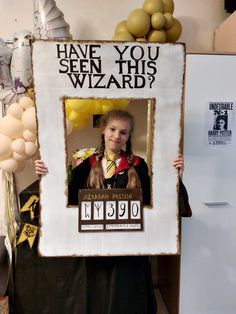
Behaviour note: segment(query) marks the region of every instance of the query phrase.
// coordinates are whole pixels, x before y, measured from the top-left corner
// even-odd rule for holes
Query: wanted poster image
[[[212,146],[216,146],[235,145],[234,140],[235,118],[235,114],[236,102],[209,102],[207,109],[207,141],[208,145]]]

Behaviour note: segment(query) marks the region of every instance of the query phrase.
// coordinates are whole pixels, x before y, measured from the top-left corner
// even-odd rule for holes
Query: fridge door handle
[[[220,201],[216,202],[210,201],[212,202],[205,202],[203,203],[207,206],[222,206],[229,205],[229,202],[225,201]]]

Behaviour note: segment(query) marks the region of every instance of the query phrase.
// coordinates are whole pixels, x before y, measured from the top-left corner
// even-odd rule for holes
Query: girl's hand
[[[44,174],[48,173],[48,168],[47,168],[42,160],[35,160],[34,165],[35,163],[35,173],[38,175],[46,175]]]
[[[183,154],[179,154],[172,163],[173,167],[175,167],[178,171],[180,175],[181,175],[184,169],[184,159],[182,155]]]

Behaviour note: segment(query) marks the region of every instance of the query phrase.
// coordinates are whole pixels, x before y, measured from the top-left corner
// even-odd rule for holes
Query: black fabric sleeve
[[[85,159],[80,165],[74,168],[72,172],[72,179],[68,187],[68,205],[78,205],[78,193],[79,189],[82,189],[86,187],[87,178],[88,178],[90,171],[89,158]]]
[[[192,212],[191,208],[189,204],[189,199],[187,190],[181,179],[179,181],[179,215],[182,217],[190,217],[192,216]]]
[[[143,204],[146,205],[150,205],[151,200],[151,196],[150,177],[148,173],[148,167],[145,161],[141,157],[140,163],[135,168],[137,172],[140,179],[142,191],[143,191]]]

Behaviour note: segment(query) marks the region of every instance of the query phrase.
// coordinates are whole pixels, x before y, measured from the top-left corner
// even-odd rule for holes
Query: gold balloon
[[[139,42],[147,42],[147,39],[143,37],[139,38],[136,38],[136,41]]]
[[[163,13],[159,12],[155,12],[151,17],[151,22],[152,28],[157,30],[162,29],[165,24],[166,21],[164,16]]]
[[[173,26],[173,15],[171,13],[167,12],[168,13],[164,13],[165,22],[164,29],[166,29],[166,30]]]
[[[35,95],[34,90],[33,88],[29,88],[27,91],[28,96],[33,100],[35,99]]]
[[[152,30],[148,33],[147,37],[149,43],[150,42],[165,43],[166,41],[166,32],[163,30]]]
[[[127,31],[127,29],[126,20],[122,20],[124,21],[119,22],[116,27],[115,30],[115,34],[120,32],[123,31]]]
[[[112,38],[112,40],[117,41],[129,41],[127,42],[135,41],[135,39],[129,32],[124,30],[125,31],[121,31],[121,32],[115,34]]]
[[[136,9],[130,13],[127,19],[127,28],[128,30],[133,36],[138,37],[142,37],[146,35],[149,31],[150,27],[150,17],[148,13],[143,9]]]
[[[182,27],[180,22],[177,19],[173,18],[173,23],[172,27],[167,30],[166,29],[166,34],[167,36],[166,41],[169,42],[173,43],[177,41],[181,35],[182,31]]]
[[[168,12],[173,14],[174,10],[174,4],[173,0],[162,0],[164,7],[164,13]]]
[[[164,11],[164,6],[162,0],[145,0],[143,4],[143,9],[150,15],[154,14],[155,12],[159,12],[163,13]]]

